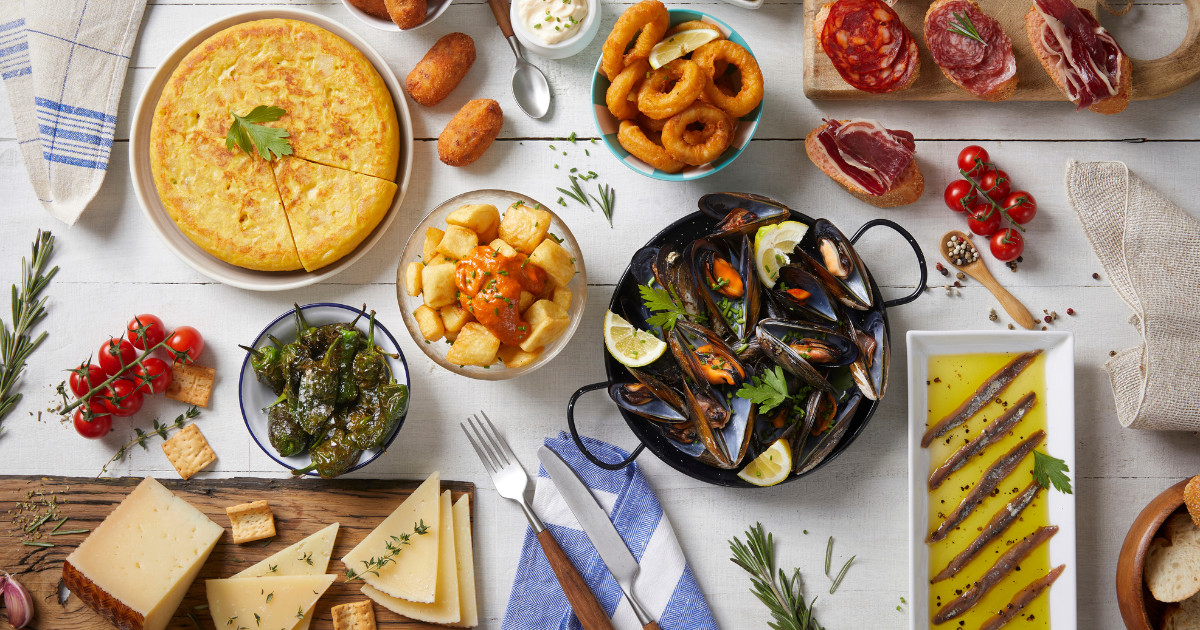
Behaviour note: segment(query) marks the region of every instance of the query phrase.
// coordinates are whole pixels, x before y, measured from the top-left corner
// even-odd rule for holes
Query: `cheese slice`
[[[432,623],[447,624],[458,624],[461,620],[455,542],[454,519],[452,511],[450,490],[446,490],[440,497],[440,529],[438,561],[438,576],[435,599],[432,603],[416,603],[389,596],[373,588],[369,584],[362,587],[362,592],[385,608],[409,618]]]
[[[228,630],[291,630],[299,625],[324,592],[333,583],[336,575],[321,575],[214,579],[205,581],[209,610],[217,628]]]
[[[65,586],[82,601],[118,627],[128,630],[162,630],[167,626],[188,589],[225,530],[152,478],[147,476],[64,561],[63,578]]]
[[[434,603],[439,574],[438,560],[440,531],[440,473],[435,472],[420,486],[357,546],[341,559],[347,568],[363,574],[363,581],[374,589],[389,596],[421,603]],[[373,573],[365,573],[364,569],[370,560],[388,554],[387,545],[393,542],[393,537],[400,538],[409,537],[409,542],[393,560]],[[425,534],[414,534],[414,526],[422,522],[429,528]]]
[[[463,495],[454,505],[452,511],[458,583],[459,601],[461,616],[459,623],[451,625],[470,628],[479,625],[474,577],[475,579],[470,510],[470,495]]]
[[[276,553],[264,560],[231,577],[272,577],[325,574],[339,527],[339,523],[335,523]],[[295,626],[296,630],[308,630],[312,622],[314,605],[306,611],[304,619]]]

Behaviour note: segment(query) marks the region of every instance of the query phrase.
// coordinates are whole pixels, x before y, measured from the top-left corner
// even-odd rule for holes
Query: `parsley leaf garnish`
[[[294,153],[288,139],[289,135],[286,129],[264,126],[259,123],[276,121],[286,113],[284,109],[276,106],[267,106],[259,105],[244,117],[232,112],[234,120],[226,136],[226,149],[233,152],[235,145],[248,155],[253,155],[254,147],[265,161]]]
[[[639,285],[638,289],[644,304],[653,314],[646,322],[651,325],[666,329],[674,326],[676,321],[682,317],[686,320],[687,314],[674,303],[666,289],[655,288],[645,285]]]
[[[751,384],[744,384],[735,395],[759,405],[759,413],[767,413],[786,402],[790,397],[785,375],[778,365],[771,370],[764,371],[760,376],[755,376]]]
[[[1057,490],[1066,494],[1072,494],[1071,480],[1066,473],[1070,471],[1065,461],[1038,451],[1034,451],[1034,466],[1033,475],[1038,484],[1047,489],[1052,485]]]

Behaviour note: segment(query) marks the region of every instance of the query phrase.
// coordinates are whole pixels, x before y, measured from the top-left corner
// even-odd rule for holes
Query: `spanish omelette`
[[[243,268],[272,271],[320,268],[350,252],[376,227],[394,197],[399,147],[399,125],[392,96],[373,65],[352,45],[325,29],[300,20],[266,19],[235,25],[209,37],[184,57],[167,81],[155,109],[150,138],[150,161],[156,187],[167,213],[187,237],[215,257]],[[338,230],[319,237],[310,231],[332,223],[314,219],[320,208],[303,206],[306,244],[321,242],[327,251],[321,256],[300,257],[271,166],[256,156],[224,148],[233,112],[244,115],[259,105],[275,105],[287,112],[277,121],[264,124],[287,129],[295,158],[327,166],[319,174],[337,181],[319,189],[328,194],[352,193],[359,196],[345,201],[327,197],[328,207],[368,206],[373,211],[339,215],[333,223],[349,218],[363,223],[338,225]],[[384,184],[348,186],[350,172],[377,178]]]

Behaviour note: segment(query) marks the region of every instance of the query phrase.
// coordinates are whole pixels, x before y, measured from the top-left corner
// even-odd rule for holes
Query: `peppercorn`
[[[1098,273],[1094,273],[1093,272],[1092,277],[1094,280],[1098,280],[1100,279],[1100,275]]]
[[[1073,316],[1075,313],[1074,309],[1072,308],[1068,308],[1066,311],[1067,315],[1069,315]]]
[[[1051,323],[1052,319],[1051,316],[1047,315],[1045,317],[1044,315],[1043,321],[1046,323]]]

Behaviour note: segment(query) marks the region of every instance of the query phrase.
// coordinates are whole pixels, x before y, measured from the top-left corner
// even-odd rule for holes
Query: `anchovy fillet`
[[[978,436],[960,448],[931,474],[928,484],[930,490],[936,489],[953,473],[965,465],[970,458],[981,452],[988,446],[1004,437],[1037,403],[1036,393],[1029,392],[1003,414],[982,430]]]
[[[1019,494],[994,515],[992,519],[984,526],[980,535],[976,538],[961,552],[952,559],[946,568],[936,575],[930,582],[934,583],[947,579],[956,575],[981,551],[993,540],[1007,530],[1010,525],[1015,522],[1023,510],[1030,505],[1042,489],[1035,479]]]
[[[976,604],[1005,576],[1035,549],[1055,534],[1059,528],[1053,525],[1040,528],[1008,549],[986,573],[959,596],[940,609],[933,619],[934,625],[944,623],[965,613]]]
[[[980,630],[996,630],[1015,618],[1019,612],[1053,584],[1056,580],[1065,570],[1065,565],[1060,565],[1042,577],[1027,586],[1018,593],[1002,611],[987,620],[980,626]]]
[[[1045,431],[1039,430],[999,458],[985,473],[978,483],[944,522],[926,538],[926,543],[934,543],[944,539],[956,527],[961,524],[1006,477],[1011,474],[1023,459],[1039,445],[1046,435]]]
[[[1019,375],[1043,352],[1039,349],[1019,355],[987,379],[972,395],[950,414],[928,429],[922,438],[921,447],[927,447],[937,438],[958,426],[976,414],[1006,390]]]

